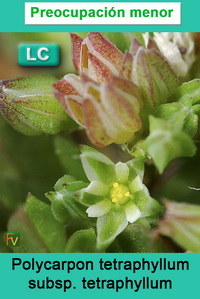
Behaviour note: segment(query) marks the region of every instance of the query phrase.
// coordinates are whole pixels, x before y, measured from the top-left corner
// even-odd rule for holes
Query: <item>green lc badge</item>
[[[18,64],[21,66],[55,66],[59,65],[60,61],[60,48],[58,45],[54,44],[20,44],[18,48]]]

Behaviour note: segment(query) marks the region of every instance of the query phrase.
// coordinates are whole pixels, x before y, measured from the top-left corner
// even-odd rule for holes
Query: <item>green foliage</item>
[[[92,253],[96,252],[96,235],[94,229],[90,228],[91,229],[88,229],[77,231],[70,237],[67,243],[65,250],[66,253]]]
[[[181,157],[190,157],[194,155],[196,151],[196,147],[190,136],[186,133],[182,131],[180,126],[175,126],[174,124],[162,119],[160,119],[150,116],[149,120],[150,124],[150,133],[148,137],[140,144],[138,144],[138,148],[139,148],[152,158],[159,172],[161,174],[169,163],[171,161],[176,158]]]
[[[62,223],[69,223],[83,219],[87,219],[87,215],[85,211],[85,207],[80,204],[80,203],[76,201],[76,197],[74,195],[75,191],[77,191],[87,186],[87,184],[81,181],[76,181],[71,177],[66,175],[58,181],[54,187],[56,191],[54,192],[50,192],[46,193],[46,197],[51,201],[51,206],[52,212],[56,220]]]
[[[14,130],[2,119],[0,119],[0,133],[1,137],[0,142],[0,231],[6,230],[6,223],[11,214],[21,205],[22,205],[29,191],[33,193],[39,198],[43,199],[46,191],[50,189],[57,178],[63,175],[63,172],[59,164],[56,160],[56,157],[54,153],[52,138],[51,136],[40,136],[31,138],[21,134]]]
[[[13,247],[13,251],[21,253],[26,252],[63,252],[66,241],[65,229],[64,229],[63,225],[56,221],[52,215],[50,206],[40,201],[32,195],[29,195],[25,204],[23,208],[18,209],[16,213],[10,218],[8,226],[8,231],[15,231],[20,232],[21,241],[19,247]]]
[[[131,224],[120,234],[109,248],[108,247],[109,252],[130,253],[140,253],[151,252],[150,228],[142,226],[142,225],[135,224]]]
[[[77,179],[84,180],[82,181],[87,181],[87,179],[82,166],[80,158],[80,152],[79,148],[77,144],[72,137],[68,135],[64,136],[58,135],[59,136],[55,136],[54,143],[55,148],[55,152],[63,168],[66,173],[71,175]]]
[[[174,101],[179,101],[185,104],[186,105],[191,104],[189,105],[199,104],[200,102],[200,79],[194,79],[194,80],[187,82],[183,83],[180,87],[177,88],[176,92],[172,95],[171,99]]]
[[[156,112],[156,117],[166,120],[172,125],[175,127],[178,127],[188,134],[192,137],[197,133],[198,127],[198,115],[197,115],[195,110],[196,106],[192,107],[191,105],[185,105],[180,102],[176,102],[174,103],[170,103],[164,104],[160,106],[159,107]]]
[[[104,155],[92,148],[87,146],[82,146],[81,150],[82,150],[81,158],[83,167],[89,181],[102,180],[106,180],[104,181],[110,182],[112,181],[115,174],[114,169],[114,163]]]

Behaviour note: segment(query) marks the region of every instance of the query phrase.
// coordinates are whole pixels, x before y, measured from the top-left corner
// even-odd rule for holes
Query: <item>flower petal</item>
[[[119,77],[113,76],[111,83],[114,87],[119,89],[118,92],[120,92],[121,91],[126,93],[132,95],[132,97],[127,97],[134,106],[135,111],[139,113],[140,109],[142,105],[142,99],[139,87],[135,84],[129,80],[124,79]]]
[[[104,196],[96,195],[86,192],[87,188],[82,189],[81,191],[76,193],[77,198],[80,203],[88,207],[92,205],[94,205],[99,202],[103,200],[104,198]]]
[[[122,66],[121,70],[120,75],[128,80],[131,80],[132,72],[133,60],[133,56],[128,52],[126,52],[123,57]]]
[[[89,181],[98,181],[105,182],[106,186],[109,182],[112,182],[115,178],[114,163],[108,158],[104,155],[98,151],[88,146],[82,146],[81,151],[82,153],[80,157],[81,157],[82,164]]]
[[[117,181],[121,183],[124,183],[128,181],[129,173],[129,169],[127,165],[125,164],[127,163],[118,162],[115,166],[115,170]]]
[[[77,95],[67,96],[62,93],[58,92],[56,92],[55,95],[57,99],[65,110],[73,120],[77,122],[79,125],[84,126],[84,121],[82,107],[83,98],[81,97]]]
[[[83,95],[83,85],[81,80],[80,77],[77,76],[73,74],[66,74],[63,79],[59,81],[58,81],[53,85],[56,90],[66,95]]]
[[[120,69],[123,56],[122,52],[113,44],[106,39],[101,33],[95,32],[90,32],[85,40],[88,47],[90,53],[95,55],[97,57],[102,60],[102,59],[106,60],[112,65],[116,68],[115,69],[119,71]]]
[[[125,229],[128,224],[124,210],[120,209],[111,209],[108,213],[100,217],[98,217],[97,222],[97,245],[99,249],[103,249],[110,245],[113,242],[117,235],[118,235]]]
[[[141,43],[136,39],[134,39],[130,47],[130,52],[129,50],[130,54],[133,54],[131,55],[136,56],[137,53],[140,47],[141,48],[142,47]]]
[[[173,32],[156,33],[155,31],[154,36],[154,38],[160,50],[167,59],[171,65],[175,72],[179,77],[185,77],[187,74],[189,70],[195,59],[194,42],[192,35],[188,32],[177,32],[171,33]],[[182,52],[181,50],[183,50],[183,54]]]
[[[138,175],[130,182],[129,187],[132,193],[138,192],[142,190],[143,190],[144,186],[141,179],[139,175]]]
[[[117,74],[117,72],[115,72],[113,73],[111,69],[104,63],[95,56],[93,54],[89,53],[89,60],[92,66],[93,70],[94,71],[97,82],[101,83],[108,82],[111,80],[114,73]],[[91,78],[91,73],[89,68],[89,70],[88,73]]]
[[[159,51],[155,49],[150,49],[148,50],[141,48],[136,56],[134,64],[135,68],[133,68],[133,72],[136,72],[137,74],[138,85],[141,87],[142,94],[146,104],[147,108],[153,109],[162,103],[166,102],[167,98],[173,93],[178,86],[178,80],[173,70],[169,64]]]
[[[84,100],[83,107],[83,111],[85,124],[87,131],[88,136],[92,142],[98,146],[105,146],[110,144],[113,143],[117,135],[118,131],[111,121],[110,119],[102,108],[101,104],[100,104],[95,100],[88,98]]]
[[[131,203],[127,205],[125,209],[126,215],[126,219],[127,217],[128,222],[132,223],[136,221],[139,217],[140,219],[141,213],[139,209],[134,203]]]
[[[112,120],[116,125],[121,132],[125,131],[134,133],[134,132],[138,131],[141,127],[141,122],[139,117],[135,110],[135,105],[139,105],[137,99],[130,95],[126,93],[122,93],[117,90],[110,84],[107,84],[101,87],[103,88],[101,89],[102,93],[102,104],[105,109]],[[138,110],[137,107],[136,110]]]
[[[107,194],[108,190],[107,186],[103,183],[99,181],[92,181],[86,189],[86,192],[91,193],[89,194],[99,195],[103,196]]]
[[[81,47],[83,40],[82,38],[75,34],[70,34],[72,42],[72,46],[73,58],[74,65],[78,73],[80,73],[81,72],[80,65]]]
[[[86,211],[88,213],[88,217],[99,217],[104,215],[110,211],[111,207],[111,205],[112,205],[110,201],[105,199],[106,200],[103,200],[94,205],[90,206]]]
[[[89,81],[85,83],[85,98],[86,98],[90,97],[88,98],[93,99],[96,101],[100,103],[101,101],[100,95],[100,91],[99,86],[95,83],[91,81]]]
[[[159,50],[159,49],[156,43],[153,39],[149,39],[147,44],[147,48],[149,49],[153,48]]]

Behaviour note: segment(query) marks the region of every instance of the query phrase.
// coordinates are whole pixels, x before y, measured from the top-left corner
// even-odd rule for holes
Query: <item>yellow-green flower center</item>
[[[118,203],[123,205],[124,204],[128,202],[130,198],[130,192],[128,187],[122,184],[120,184],[116,182],[117,183],[114,183],[112,188],[110,192],[111,200],[114,203]]]

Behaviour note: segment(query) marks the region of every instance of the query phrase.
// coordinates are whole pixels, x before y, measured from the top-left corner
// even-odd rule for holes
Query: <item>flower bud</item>
[[[154,112],[159,105],[166,102],[169,96],[174,92],[178,85],[178,80],[173,70],[168,62],[160,52],[156,44],[153,40],[149,39],[146,50],[139,41],[135,39],[131,45],[130,50],[124,54],[111,43],[100,33],[89,33],[84,40],[74,34],[71,35],[73,47],[73,60],[79,76],[71,74],[66,75],[63,79],[57,82],[54,86],[58,92],[55,93],[56,97],[68,114],[80,125],[86,128],[87,134],[91,141],[98,146],[105,146],[113,143],[122,144],[131,140],[135,133],[141,129],[142,125],[140,117],[140,111],[143,119],[150,113]],[[141,111],[143,105],[144,111]]]
[[[73,47],[73,59],[76,69],[79,74],[84,74],[88,76],[92,79],[100,83],[107,82],[111,79],[113,75],[118,75],[121,67],[121,63],[123,55],[121,51],[113,44],[106,39],[103,35],[97,32],[88,33],[87,37],[83,40],[78,36],[72,33],[71,36]]]
[[[54,97],[52,84],[55,82],[55,78],[51,77],[37,76],[39,77],[33,77],[21,78],[10,80],[4,80],[0,82],[0,112],[9,123],[17,130],[27,135],[39,135],[43,133],[51,134],[55,134],[65,128],[73,128],[75,125],[68,117],[65,112]]]
[[[67,75],[65,78],[54,85],[59,92],[55,95],[68,114],[79,124],[85,127],[89,138],[92,142],[98,146],[105,146],[114,142],[121,144],[126,142],[132,138],[135,132],[137,132],[141,127],[141,122],[139,116],[139,112],[141,108],[141,96],[138,87],[130,81],[117,77],[113,77],[111,82],[99,85],[89,79],[83,78],[84,84],[82,85],[83,91],[79,88],[76,88],[80,82],[75,75],[72,82],[72,75]],[[72,90],[71,86],[76,89],[76,94],[71,94],[60,92],[68,85],[70,90]]]
[[[146,109],[154,110],[159,104],[166,102],[168,98],[175,90],[178,86],[178,80],[173,70],[167,61],[159,51],[155,48],[146,49],[142,47],[138,48],[135,56],[133,60],[132,76],[132,80],[140,87],[145,105]]]
[[[186,250],[190,250],[194,252],[200,252],[200,206],[184,203],[178,203],[166,201],[168,202],[165,202],[166,210],[165,216],[163,220],[161,220],[160,224],[159,231],[162,235],[167,236],[171,238],[178,244]]]

